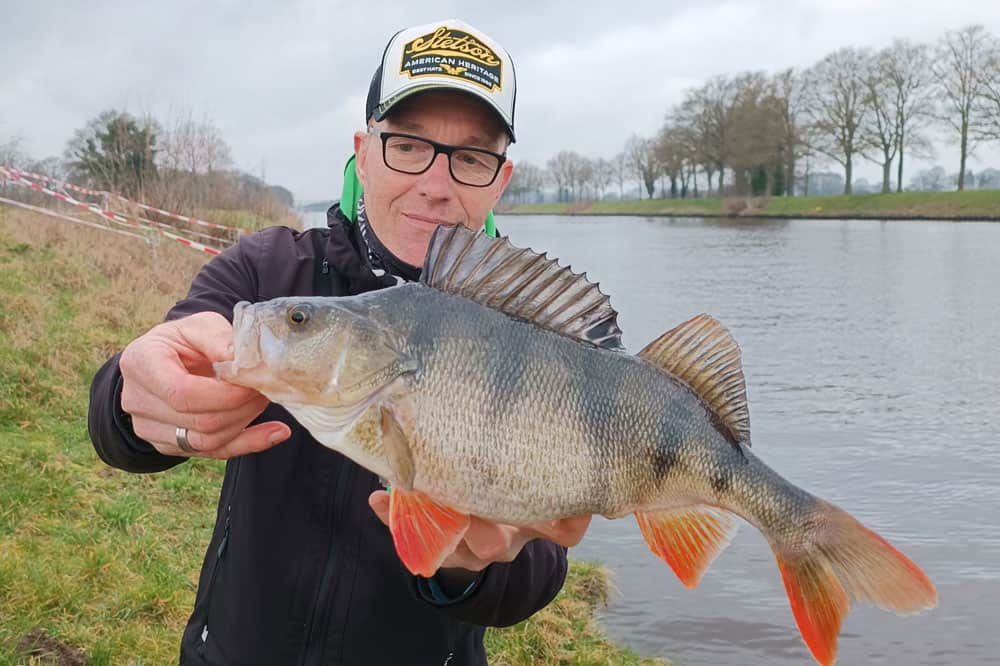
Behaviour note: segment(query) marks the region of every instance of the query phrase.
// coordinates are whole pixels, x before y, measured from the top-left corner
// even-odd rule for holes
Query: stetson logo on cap
[[[439,26],[433,31],[415,38],[405,44],[402,51],[401,74],[406,74],[410,79],[426,75],[448,76],[467,81],[482,87],[489,91],[502,91],[502,60],[495,51],[473,35],[460,29]]]

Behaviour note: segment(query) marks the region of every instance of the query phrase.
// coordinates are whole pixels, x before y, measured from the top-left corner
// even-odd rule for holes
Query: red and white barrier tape
[[[25,186],[102,217],[113,222],[143,229],[154,230],[135,221],[119,215],[111,211],[105,210],[93,205],[77,201],[68,195],[54,191],[19,175],[19,171],[0,166],[0,176],[4,176],[11,182]],[[167,231],[161,227],[169,227],[161,223],[156,223],[155,230],[162,234],[187,246],[207,253],[214,256],[220,254],[220,250]]]
[[[144,210],[151,211],[170,218],[188,223],[215,229],[230,231],[236,233],[243,233],[247,234],[252,233],[248,230],[206,221],[178,214],[141,203],[134,202],[121,195],[114,194],[112,195],[120,200],[136,206]]]
[[[161,229],[177,230],[177,228],[168,224],[152,220],[140,216],[136,216],[138,221],[148,225],[157,227]],[[226,243],[230,242],[229,240],[191,230],[185,230],[185,233],[219,243],[221,242]]]
[[[93,190],[68,183],[47,175],[35,173],[10,167],[5,168],[27,178],[51,183],[56,185],[62,189],[66,189],[90,196],[104,196],[107,192]]]
[[[4,203],[10,205],[19,207],[36,212],[90,227],[136,238],[149,242],[149,238],[137,233],[116,229],[82,220],[47,209],[0,197],[0,203]]]
[[[66,189],[91,196],[112,196],[128,204],[134,205],[142,209],[155,212],[161,215],[190,224],[216,229],[238,233],[252,233],[245,229],[211,222],[192,217],[182,215],[151,206],[143,203],[135,202],[121,195],[107,192],[93,190],[61,181],[52,177],[9,167],[0,167],[26,178],[48,182],[58,185],[62,189]]]

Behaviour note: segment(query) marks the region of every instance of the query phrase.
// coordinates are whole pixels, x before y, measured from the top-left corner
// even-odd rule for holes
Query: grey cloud
[[[519,73],[518,142],[512,149],[513,158],[539,162],[566,147],[594,156],[614,154],[631,133],[651,134],[687,88],[715,74],[808,65],[841,45],[886,45],[894,35],[927,41],[967,23],[981,22],[1000,35],[1000,5],[964,0],[940,2],[887,0],[874,8],[861,0],[800,0],[796,2],[722,0],[697,4],[650,0],[592,5],[566,1],[473,5],[439,0],[402,4],[391,2],[210,2],[136,3],[119,0],[84,4],[66,1],[16,4],[0,12],[0,42],[13,58],[0,72],[0,135],[21,134],[25,148],[37,157],[60,153],[75,129],[107,107],[126,107],[164,119],[182,112],[211,116],[231,145],[238,165],[292,189],[301,200],[337,196],[343,162],[351,150],[351,134],[363,124],[363,105],[368,83],[388,37],[402,27],[457,16],[489,32],[511,50]]]

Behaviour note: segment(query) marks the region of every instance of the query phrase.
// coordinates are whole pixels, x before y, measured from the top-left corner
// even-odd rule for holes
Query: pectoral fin
[[[436,503],[425,495],[416,491],[408,491],[395,487],[390,494],[389,524],[397,552],[401,560],[411,573],[429,578],[435,574],[447,556],[452,553],[464,536],[471,520],[468,515]]]
[[[383,447],[387,461],[394,477],[392,481],[395,487],[408,491],[412,490],[415,470],[406,435],[392,407],[382,404],[380,408]]]
[[[652,551],[667,563],[685,586],[691,588],[696,587],[704,573],[718,555],[728,544],[736,530],[737,524],[731,513],[706,505],[679,509],[635,514],[644,538]]]

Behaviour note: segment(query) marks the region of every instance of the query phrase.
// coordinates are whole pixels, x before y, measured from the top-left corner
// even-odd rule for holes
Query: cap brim
[[[489,96],[482,94],[472,86],[459,85],[456,81],[422,81],[403,88],[395,92],[384,102],[375,107],[373,115],[376,120],[382,120],[400,103],[418,94],[433,91],[445,91],[463,93],[486,105],[495,115],[513,143],[515,139],[513,126],[505,117],[503,112]]]

